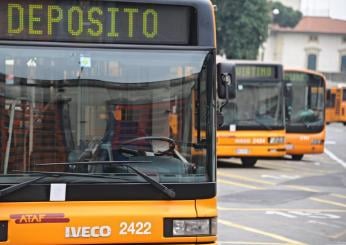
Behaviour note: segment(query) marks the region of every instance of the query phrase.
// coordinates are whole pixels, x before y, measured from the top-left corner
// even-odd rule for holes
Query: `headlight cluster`
[[[284,144],[285,142],[285,137],[270,137],[269,139],[269,143],[272,144]]]
[[[166,219],[165,222],[165,237],[187,236],[212,236],[216,235],[217,229],[217,223],[216,218],[199,218],[195,219]]]
[[[314,145],[320,145],[324,143],[324,141],[320,139],[312,139],[311,144]]]

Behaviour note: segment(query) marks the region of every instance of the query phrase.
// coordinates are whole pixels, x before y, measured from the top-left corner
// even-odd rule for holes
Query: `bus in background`
[[[253,167],[259,158],[281,157],[285,155],[285,137],[283,83],[283,69],[281,65],[277,64],[262,63],[254,61],[234,61],[230,60],[228,64],[234,68],[234,76],[236,81],[237,93],[236,98],[227,100],[218,98],[218,106],[219,110],[223,116],[223,122],[218,125],[217,136],[217,158],[233,157],[240,158],[244,167]]]
[[[346,85],[344,84],[338,84],[337,86],[333,87],[327,89],[326,104],[326,121],[328,124],[334,122],[339,122],[346,126]]]
[[[216,108],[216,73],[214,8],[209,0],[137,0],[125,1],[103,0],[49,1],[39,0],[17,1],[0,1],[0,231],[0,244],[216,244],[216,160],[215,156],[216,136],[215,128]],[[227,70],[222,75],[229,77]],[[222,87],[228,88],[224,81]]]
[[[326,82],[325,77],[321,74],[316,72],[303,69],[285,69],[286,97],[286,139],[287,147],[286,145],[287,154],[291,155],[293,160],[301,160],[305,154],[316,154],[323,153],[324,149],[325,135],[325,90]]]
[[[326,122],[327,124],[338,121],[338,118],[336,114],[336,93],[337,89],[334,87],[332,88],[326,88],[326,106],[325,110]]]

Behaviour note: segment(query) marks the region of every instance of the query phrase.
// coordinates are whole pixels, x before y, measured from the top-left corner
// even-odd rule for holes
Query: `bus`
[[[337,84],[339,85],[329,88],[327,88],[326,97],[326,120],[327,124],[334,122],[338,122],[343,123],[344,126],[346,126],[346,85],[342,84]]]
[[[285,79],[287,92],[286,95],[286,132],[287,154],[292,156],[292,160],[301,160],[305,154],[318,154],[324,152],[325,132],[325,95],[326,79],[322,74],[312,71],[304,69],[285,69]]]
[[[216,244],[216,133],[214,128],[216,120],[216,51],[214,9],[209,0],[130,0],[126,1],[104,0],[49,1],[39,0],[18,1],[2,0],[0,7],[0,244]],[[230,77],[225,71],[223,77]]]
[[[217,136],[217,158],[226,158],[231,157],[240,158],[243,167],[254,167],[259,158],[268,158],[281,157],[285,155],[285,137],[283,83],[283,70],[282,65],[278,64],[263,63],[255,61],[235,61],[230,60],[229,63],[233,68],[233,72],[236,82],[236,97],[230,100],[218,99],[218,106],[219,110],[223,116],[223,122],[218,125]]]

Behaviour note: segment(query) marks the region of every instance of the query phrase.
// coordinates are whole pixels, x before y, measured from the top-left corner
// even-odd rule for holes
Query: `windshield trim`
[[[308,127],[307,127],[302,123],[297,123],[291,124],[287,123],[286,128],[286,132],[289,133],[318,133],[322,132],[325,128],[325,126],[322,122],[320,125],[312,125]]]
[[[250,131],[254,130],[269,131],[280,130],[284,130],[285,128],[285,126],[283,125],[278,125],[272,126],[274,125],[269,125],[270,128],[260,125],[236,125],[236,130],[239,131],[245,131],[250,130]],[[217,129],[219,130],[224,130],[229,131],[229,126],[225,125],[227,126],[222,126]]]
[[[5,46],[11,46],[40,47],[44,48],[49,47],[83,48],[89,48],[112,49],[128,49],[135,50],[139,49],[146,50],[170,50],[193,51],[211,51],[216,49],[212,46],[204,46],[200,45],[198,46],[176,45],[149,45],[121,44],[117,44],[83,43],[77,43],[55,42],[48,42],[26,41],[18,41],[0,40],[0,46],[4,45]]]
[[[122,183],[110,182],[108,183],[73,183],[67,184],[68,194],[65,201],[131,201],[168,200],[164,195],[159,195],[159,192],[148,183],[143,182],[139,183]],[[216,196],[216,182],[203,182],[199,183],[165,183],[166,187],[175,191],[176,195],[172,200],[185,200],[208,199]],[[50,184],[42,184],[36,183],[26,187],[25,189],[13,193],[0,199],[0,203],[3,202],[49,202]],[[8,184],[0,184],[0,189],[3,189],[9,186]]]
[[[155,188],[159,190],[163,194],[170,199],[173,199],[175,196],[175,192],[146,174],[145,173],[130,165],[131,161],[119,163],[118,161],[96,161],[94,162],[83,162],[61,163],[37,164],[34,166],[39,166],[62,165],[67,166],[90,165],[111,165],[115,164],[119,166],[126,167],[130,169],[137,175],[143,178],[146,182],[151,184]],[[47,177],[52,177],[50,176],[57,177],[68,176],[83,177],[113,179],[122,179],[118,176],[100,175],[96,175],[92,173],[81,173],[59,172],[51,172],[35,171],[27,172],[25,171],[22,173],[35,174],[43,175],[42,176],[30,181],[20,183],[16,185],[11,186],[5,190],[8,191],[3,193],[7,194],[10,191],[15,191],[41,179]],[[0,197],[2,197],[2,190],[0,190]]]

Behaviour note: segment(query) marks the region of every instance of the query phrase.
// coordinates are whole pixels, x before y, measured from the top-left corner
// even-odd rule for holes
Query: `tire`
[[[292,160],[299,161],[303,159],[304,155],[302,154],[300,155],[292,155]]]
[[[346,122],[343,122],[343,125],[346,126]]]
[[[241,157],[242,166],[245,168],[253,168],[255,165],[257,161],[257,158],[251,157],[243,157],[242,159]]]

